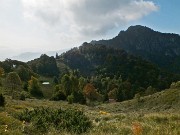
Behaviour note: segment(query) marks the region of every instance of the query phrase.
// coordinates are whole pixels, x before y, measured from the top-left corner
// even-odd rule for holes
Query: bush
[[[21,92],[20,95],[19,99],[24,101],[26,97],[24,92]]]
[[[2,86],[2,79],[0,77],[0,86]]]
[[[63,91],[59,91],[54,94],[53,95],[50,100],[58,101],[61,100],[66,100],[66,97]]]
[[[67,99],[69,104],[72,104],[74,101],[74,96],[72,94],[68,96]]]
[[[145,91],[145,96],[151,95],[157,92],[156,89],[151,86],[149,86]]]
[[[73,92],[72,94],[74,97],[73,102],[76,103],[85,104],[86,102],[86,100],[82,92],[78,91]]]
[[[28,82],[24,82],[23,85],[23,90],[28,91]]]
[[[0,95],[0,106],[3,107],[5,106],[5,98],[1,93]]]
[[[141,102],[141,96],[138,92],[136,95],[135,93],[134,99],[136,99],[138,103]]]
[[[171,88],[180,88],[180,81],[176,82],[173,82],[170,87]]]
[[[32,130],[38,131],[44,133],[46,132],[47,133],[51,125],[52,126],[56,129],[56,130],[68,132],[75,134],[80,134],[85,132],[91,127],[91,123],[89,119],[85,116],[83,112],[78,110],[73,109],[69,109],[65,110],[59,109],[54,110],[49,108],[37,108],[33,110],[31,110],[31,111],[27,109],[23,111],[23,112],[16,115],[17,118],[22,121],[30,122],[32,123],[32,127],[34,127],[34,129]]]

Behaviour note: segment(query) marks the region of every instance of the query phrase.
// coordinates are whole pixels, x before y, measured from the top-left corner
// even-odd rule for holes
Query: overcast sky
[[[87,41],[112,38],[118,34],[120,30],[124,30],[131,25],[138,25],[136,24],[144,25],[163,32],[180,33],[180,20],[179,16],[180,12],[179,10],[180,0],[170,0],[172,1],[164,0],[0,0],[0,60],[14,56],[24,52],[42,52],[58,50],[75,47],[80,45],[84,42]]]

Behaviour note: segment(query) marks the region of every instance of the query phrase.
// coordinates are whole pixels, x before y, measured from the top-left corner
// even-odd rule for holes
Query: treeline
[[[31,96],[40,98],[44,96],[40,84],[39,77],[44,76],[53,79],[54,85],[54,91],[51,100],[68,100],[69,103],[79,103],[83,104],[88,103],[92,101],[102,101],[100,102],[108,101],[109,98],[118,101],[122,101],[132,99],[137,94],[143,95],[147,95],[169,88],[172,83],[180,80],[180,76],[178,74],[174,74],[167,72],[148,62],[132,55],[130,55],[123,50],[119,49],[116,49],[101,45],[93,45],[88,43],[84,43],[83,45],[78,48],[74,48],[59,56],[57,54],[56,58],[48,56],[44,54],[39,58],[26,63],[21,62],[8,59],[3,62],[0,62],[0,72],[3,83],[1,80],[0,82],[11,91],[12,97],[18,91],[21,99],[25,97]],[[23,90],[23,94],[22,92],[17,90],[19,89]],[[49,91],[53,91],[50,88]]]
[[[40,75],[53,77],[54,76],[58,76],[59,72],[59,70],[57,66],[56,59],[52,56],[50,57],[45,54],[44,54],[39,57],[41,58],[38,58],[27,63],[31,68],[34,72]]]
[[[34,96],[35,97],[43,97],[43,95],[39,85],[39,82],[37,78],[39,78],[39,75],[36,73],[34,73],[30,66],[29,67],[26,63],[15,60],[7,59],[5,61],[1,62],[0,63],[0,87],[2,87],[3,91],[3,93],[7,95],[12,96],[13,99],[18,99],[25,100],[26,97]]]
[[[165,71],[152,64],[149,62],[145,61],[140,58],[130,55],[124,51],[123,50],[115,49],[104,46],[88,44],[89,43],[84,43],[83,45],[78,48],[74,48],[62,55],[61,55],[59,59],[64,60],[62,61],[72,69],[78,69],[81,74],[86,77],[104,78],[108,77],[112,80],[116,75],[117,77],[121,76],[122,80],[130,82],[136,89],[142,88],[141,87],[146,89],[147,87],[152,86],[158,90],[162,90],[169,87],[172,82],[176,81],[180,78],[179,75],[176,75]]]
[[[54,82],[57,84],[55,90],[52,100],[67,100],[70,102],[87,103],[87,101],[108,101],[109,98],[114,99],[117,101],[122,101],[132,99],[137,94],[143,95],[147,95],[169,88],[172,82],[175,82],[180,79],[180,76],[164,71],[151,63],[143,60],[140,58],[130,55],[123,50],[110,48],[105,46],[95,45],[85,43],[78,48],[74,48],[61,55],[57,57],[57,62],[62,65],[62,63],[69,68],[60,72],[59,78],[56,78]]]

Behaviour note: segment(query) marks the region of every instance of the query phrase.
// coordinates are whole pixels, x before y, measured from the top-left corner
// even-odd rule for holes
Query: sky
[[[169,33],[175,33],[180,34],[180,7],[179,9],[180,1],[178,0],[104,0],[0,0],[0,60],[7,58],[26,52],[43,52],[59,50],[80,46],[84,42],[89,42],[92,40],[108,39],[117,35],[121,30],[125,30],[132,25],[143,25],[151,28],[157,31]]]

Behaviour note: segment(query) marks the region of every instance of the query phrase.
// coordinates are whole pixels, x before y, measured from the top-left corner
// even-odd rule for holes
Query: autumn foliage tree
[[[94,86],[90,83],[89,83],[87,84],[86,84],[83,90],[84,96],[90,100],[93,101],[97,99],[98,95],[98,94]]]
[[[1,78],[4,74],[4,70],[1,66],[0,68],[0,76]]]

